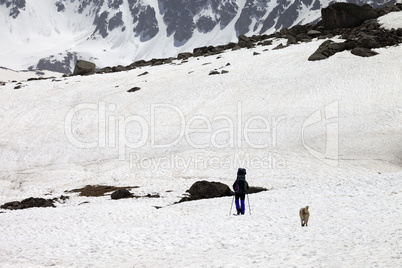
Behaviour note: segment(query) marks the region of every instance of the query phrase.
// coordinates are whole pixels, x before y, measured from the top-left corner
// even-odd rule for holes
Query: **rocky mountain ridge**
[[[168,64],[177,59],[185,62],[188,58],[193,57],[211,56],[222,53],[226,50],[235,50],[243,48],[252,48],[256,46],[263,46],[272,45],[272,40],[276,38],[281,38],[287,41],[273,49],[282,49],[288,46],[297,44],[301,42],[311,42],[313,38],[325,40],[313,55],[308,58],[309,61],[321,60],[325,59],[339,52],[350,50],[353,55],[364,57],[369,57],[378,54],[370,49],[396,45],[402,43],[402,28],[390,30],[383,29],[376,19],[379,17],[392,12],[402,12],[402,4],[398,4],[376,9],[368,5],[362,7],[352,4],[334,4],[322,10],[325,15],[322,21],[315,24],[297,25],[288,29],[284,28],[274,34],[268,35],[255,35],[248,37],[244,35],[240,35],[237,42],[231,42],[225,45],[213,46],[207,46],[194,48],[192,52],[179,53],[177,57],[163,58],[155,58],[149,61],[141,60],[132,63],[126,66],[118,65],[120,66],[107,67],[97,70],[96,73],[108,73],[125,71],[146,66],[155,66],[163,64]],[[87,69],[75,69],[74,74],[77,75],[95,74],[95,64],[87,63],[89,65]],[[335,42],[328,39],[339,35],[345,42]]]
[[[279,1],[243,0],[198,0],[185,3],[175,0],[130,0],[126,1],[118,0],[56,0],[38,4],[24,0],[0,0],[0,11],[5,15],[9,32],[22,32],[18,27],[24,21],[29,20],[30,33],[35,32],[40,36],[48,36],[47,42],[51,43],[53,38],[57,38],[69,31],[75,36],[72,44],[52,46],[53,50],[43,51],[36,61],[30,59],[30,69],[41,69],[70,73],[77,59],[94,60],[99,67],[106,66],[108,62],[130,62],[134,60],[167,57],[205,45],[217,45],[235,41],[239,35],[254,35],[271,34],[283,28],[289,28],[295,25],[318,22],[321,15],[320,10],[330,4],[332,0],[301,0]],[[359,5],[368,3],[377,8],[395,2],[387,0],[374,1],[370,0],[348,0]],[[13,38],[19,38],[24,42],[24,38],[28,40],[25,48],[32,46],[32,38],[12,34]],[[40,17],[44,17],[51,21],[35,21]],[[48,18],[49,14],[55,18]],[[40,27],[34,28],[37,23]]]

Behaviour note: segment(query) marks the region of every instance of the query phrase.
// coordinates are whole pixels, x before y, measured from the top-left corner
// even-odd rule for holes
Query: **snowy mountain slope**
[[[29,68],[71,73],[77,58],[81,58],[94,61],[100,68],[110,65],[127,65],[136,60],[175,56],[180,52],[189,51],[198,46],[223,44],[233,41],[241,34],[249,35],[267,33],[272,33],[279,29],[301,23],[305,24],[317,21],[320,17],[320,8],[328,6],[331,0],[260,1],[250,0],[206,0],[190,1],[186,4],[175,0],[110,1],[96,0],[75,1],[57,0],[50,1],[46,0],[31,1],[19,0],[1,0],[0,5],[0,22],[3,29],[0,33],[0,65],[14,70],[24,70]],[[360,4],[368,3],[378,6],[395,1],[375,1],[357,0],[352,2]]]
[[[399,60],[402,46],[377,49],[379,55],[369,58],[361,58],[345,52],[339,53],[324,61],[312,62],[306,60],[322,42],[318,40],[277,50],[271,49],[284,40],[278,39],[272,46],[226,52],[218,57],[191,58],[186,62],[176,61],[172,64],[138,69],[118,73],[26,82],[16,91],[13,82],[1,87],[0,112],[0,204],[33,196],[52,198],[88,184],[135,185],[141,187],[133,190],[137,194],[160,193],[160,199],[129,199],[114,201],[107,197],[87,198],[71,194],[70,200],[53,208],[12,211],[0,210],[0,267],[83,267],[181,267],[224,266],[287,267],[292,266],[323,267],[365,266],[398,267],[401,259],[402,220],[401,216],[402,196],[400,136],[402,125],[402,67]],[[251,213],[241,217],[228,216],[232,197],[197,201],[173,205],[195,181],[203,179],[232,184],[238,166],[247,168],[249,185],[268,187],[269,191],[249,196]],[[391,29],[401,27],[402,11],[381,18],[380,22]],[[307,228],[299,227],[298,208],[310,205],[311,217]],[[229,73],[211,76],[209,72],[215,69]],[[132,94],[126,91],[135,86],[142,88]]]

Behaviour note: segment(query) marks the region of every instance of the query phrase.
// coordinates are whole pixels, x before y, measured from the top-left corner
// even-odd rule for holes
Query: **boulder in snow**
[[[78,60],[75,67],[73,74],[74,75],[90,75],[95,73],[95,64],[91,62],[83,60]]]
[[[37,207],[55,207],[54,202],[54,200],[41,198],[35,198],[31,197],[20,201],[8,202],[1,206],[0,208],[5,209],[13,210],[30,208]]]
[[[133,197],[133,194],[131,193],[126,189],[120,189],[116,191],[111,194],[111,198],[115,200],[125,198],[129,198]]]
[[[324,28],[329,30],[343,28],[351,28],[359,26],[365,21],[370,19],[374,19],[379,16],[378,12],[371,6],[367,4],[362,6],[350,3],[335,3],[321,10],[322,20]]]

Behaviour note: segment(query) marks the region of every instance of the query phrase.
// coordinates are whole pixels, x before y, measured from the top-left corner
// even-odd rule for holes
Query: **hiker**
[[[235,202],[237,211],[237,215],[241,214],[244,215],[245,209],[245,194],[248,192],[249,188],[248,184],[245,177],[247,171],[243,168],[239,168],[237,174],[237,178],[233,185],[233,189],[235,192]],[[239,198],[240,200],[240,205],[239,202]]]

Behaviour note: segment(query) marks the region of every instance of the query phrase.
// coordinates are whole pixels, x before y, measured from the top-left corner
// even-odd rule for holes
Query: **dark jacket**
[[[247,182],[245,177],[246,173],[245,169],[239,169],[237,174],[237,178],[233,185],[233,189],[235,192],[236,193],[247,193],[249,189],[249,186]]]

